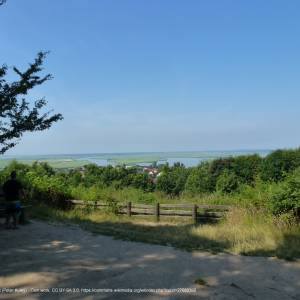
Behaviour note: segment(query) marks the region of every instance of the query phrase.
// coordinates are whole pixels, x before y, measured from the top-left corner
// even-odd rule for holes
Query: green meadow
[[[16,160],[20,163],[27,165],[31,165],[36,161],[40,162],[41,163],[46,163],[50,166],[55,169],[68,169],[77,168],[81,167],[90,163],[90,162],[86,160],[62,159],[50,159],[46,160]],[[7,159],[1,159],[0,162],[0,169],[3,169],[10,164],[13,160]]]

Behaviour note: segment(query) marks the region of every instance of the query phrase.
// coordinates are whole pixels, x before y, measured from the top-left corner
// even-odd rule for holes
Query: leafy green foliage
[[[229,157],[227,158],[222,158],[214,160],[210,163],[210,173],[214,180],[216,181],[219,176],[226,170],[230,171],[233,169],[234,159],[233,157]]]
[[[276,214],[292,213],[299,216],[300,210],[300,168],[297,168],[293,173],[288,175],[287,179],[281,184],[281,189],[271,198],[270,205],[272,212]]]
[[[229,194],[234,192],[238,189],[239,185],[239,181],[237,176],[231,171],[229,171],[225,170],[218,178],[216,187],[217,191],[221,193],[222,194]]]
[[[7,76],[8,67],[4,66],[0,67],[0,154],[4,153],[9,149],[15,146],[25,132],[42,131],[50,128],[52,124],[62,119],[62,114],[57,114],[51,115],[51,112],[41,112],[47,103],[44,98],[35,100],[31,108],[29,101],[28,103],[25,98],[33,88],[44,83],[52,78],[50,74],[40,77],[39,73],[42,69],[42,65],[47,53],[45,52],[39,52],[35,60],[24,73],[14,66],[13,70],[19,77],[19,81],[9,82],[4,78]]]
[[[256,178],[258,175],[260,170],[262,159],[257,155],[249,155],[247,156],[242,156],[225,158],[221,158],[208,163],[203,163],[192,170],[187,180],[186,187],[187,192],[195,195],[196,194],[210,193],[217,190],[223,193],[230,193],[236,190],[239,183],[250,185],[255,183]]]
[[[256,155],[239,156],[235,157],[233,162],[232,165],[232,170],[238,178],[241,183],[249,184],[249,185],[253,184],[260,171],[263,159],[259,156],[255,154]]]
[[[264,159],[262,163],[261,174],[262,179],[266,181],[273,181],[277,182],[283,180],[287,174],[295,169],[300,166],[300,148],[295,150],[278,150],[271,153]]]
[[[136,174],[132,176],[132,186],[134,186],[136,188],[141,189],[144,191],[153,191],[154,189],[154,185],[151,179],[150,179],[148,174]]]
[[[211,176],[208,163],[204,163],[193,169],[187,179],[185,187],[185,191],[193,195],[199,195],[207,193],[213,192],[215,188],[214,178]]]
[[[157,190],[164,192],[169,195],[172,196],[179,196],[184,190],[187,178],[189,174],[189,170],[184,167],[184,165],[178,163],[171,167],[167,166],[169,165],[165,165],[162,171],[161,176],[158,177],[157,184],[156,186]]]
[[[105,201],[108,206],[106,208],[106,212],[116,215],[119,211],[119,206],[118,201],[114,198],[110,196],[107,196],[105,200]]]
[[[297,158],[300,150],[284,150],[263,158],[254,155],[225,158],[203,163],[194,168],[187,168],[178,163],[171,167],[167,164],[158,167],[160,175],[155,178],[137,167],[126,168],[125,166],[115,167],[100,167],[90,163],[83,168],[66,171],[60,171],[51,167],[46,163],[21,164],[14,161],[0,172],[0,183],[7,179],[11,171],[16,170],[27,191],[27,198],[33,201],[50,203],[56,206],[63,206],[65,199],[77,199],[93,201],[106,201],[113,198],[109,203],[130,201],[144,203],[152,203],[164,201],[174,201],[175,196],[180,200],[205,203],[224,204],[236,204],[248,208],[252,207],[268,209],[274,214],[299,213],[300,173],[300,168],[293,172],[298,163]],[[279,178],[275,176],[281,174]]]

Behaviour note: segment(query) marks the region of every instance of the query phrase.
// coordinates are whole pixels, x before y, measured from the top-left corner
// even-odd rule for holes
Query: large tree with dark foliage
[[[42,64],[48,52],[39,52],[33,63],[29,65],[28,69],[22,72],[14,66],[13,70],[17,75],[19,77],[17,81],[9,82],[5,79],[8,69],[5,65],[0,68],[0,154],[4,153],[9,149],[15,146],[25,132],[41,131],[50,128],[53,123],[63,119],[61,114],[52,114],[52,111],[43,111],[47,103],[44,98],[33,101],[29,101],[25,99],[31,89],[51,79],[53,77],[49,74],[42,76],[38,75],[42,69]]]

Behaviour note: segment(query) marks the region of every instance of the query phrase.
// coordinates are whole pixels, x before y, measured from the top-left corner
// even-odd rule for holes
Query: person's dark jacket
[[[5,198],[5,199],[7,202],[16,201],[20,200],[20,195],[22,188],[22,186],[20,182],[16,180],[12,179],[10,179],[5,182],[3,186],[3,191]]]

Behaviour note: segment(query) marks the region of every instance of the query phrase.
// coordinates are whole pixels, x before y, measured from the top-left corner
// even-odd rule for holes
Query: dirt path
[[[110,237],[91,234],[76,227],[68,227],[35,221],[19,230],[8,230],[0,229],[1,244],[0,251],[0,288],[18,288],[17,292],[4,291],[0,292],[0,299],[129,299],[133,298],[160,299],[271,299],[300,299],[300,262],[287,262],[271,258],[247,257],[222,254],[216,255],[200,252],[191,253],[179,251],[169,247],[115,240]],[[160,289],[172,289],[185,288],[187,293],[182,293],[173,291],[157,291],[136,293],[110,291],[110,289]],[[89,290],[78,292],[64,289],[60,294],[55,292],[60,288],[91,288],[98,289],[94,294]],[[204,279],[208,285],[204,286],[195,285],[194,281],[199,278]],[[32,292],[31,288],[40,289],[49,288],[49,292],[38,290]],[[100,289],[108,289],[105,293]]]

